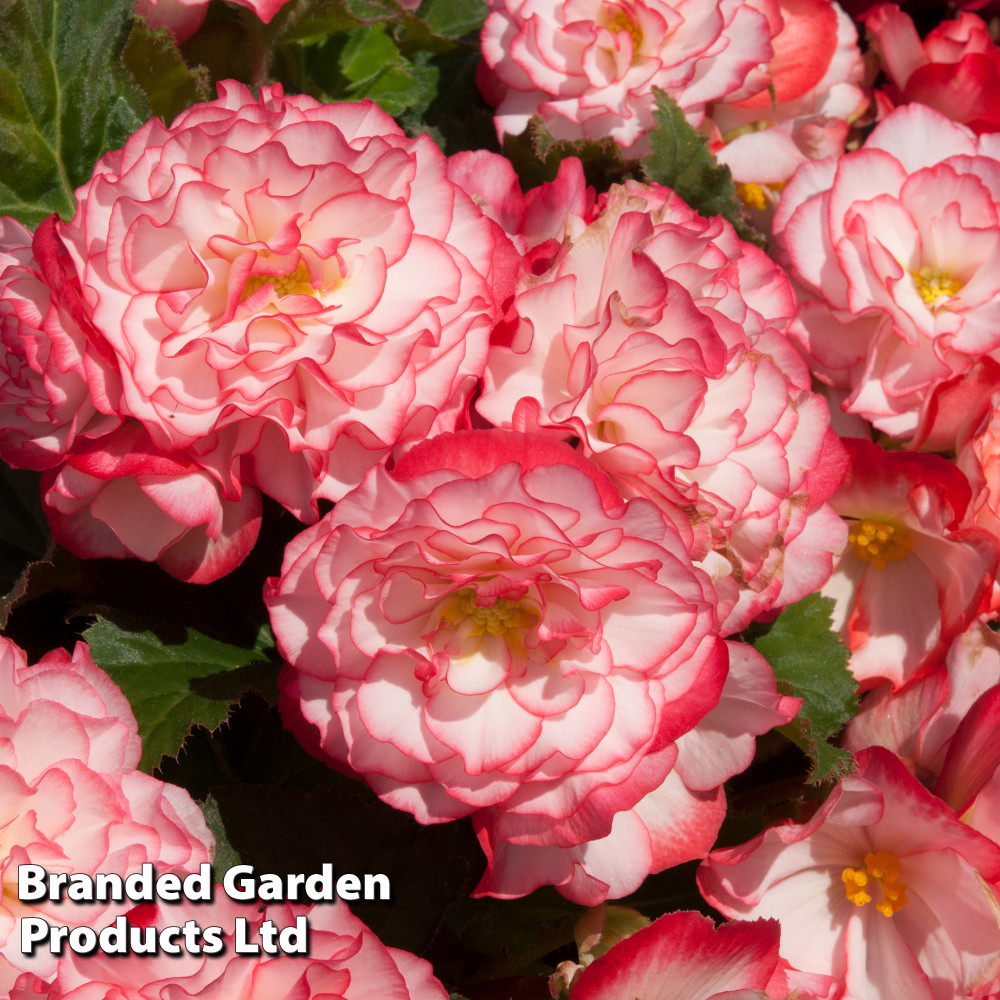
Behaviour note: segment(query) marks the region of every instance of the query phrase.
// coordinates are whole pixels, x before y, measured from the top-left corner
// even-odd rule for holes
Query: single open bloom
[[[79,190],[75,219],[57,224],[50,240],[70,257],[93,335],[121,375],[121,389],[103,404],[110,412],[138,420],[161,452],[184,452],[218,479],[227,499],[237,499],[244,482],[258,486],[305,519],[316,517],[316,498],[338,499],[398,445],[419,440],[440,426],[450,430],[482,369],[490,327],[495,322],[504,255],[517,256],[499,229],[446,176],[446,158],[426,135],[411,140],[372,102],[324,105],[307,96],[283,96],[280,86],[264,87],[257,99],[241,83],[219,83],[220,98],[185,110],[168,129],[155,119],[98,162],[92,179]]]
[[[679,105],[693,125],[701,122],[706,102],[728,95],[748,95],[767,87],[767,77],[757,69],[772,56],[770,16],[741,0],[560,0],[493,0],[481,34],[483,57],[479,83],[489,101],[497,106],[495,119],[499,135],[522,133],[532,115],[541,115],[552,134],[561,139],[611,137],[635,153],[645,151],[642,138],[654,127],[654,88],[664,89]]]
[[[991,981],[1000,965],[1000,937],[994,884],[1000,875],[1000,846],[961,823],[949,807],[921,786],[891,752],[877,746],[858,753],[859,772],[843,779],[809,822],[773,827],[746,845],[713,852],[699,870],[699,884],[705,898],[731,919],[771,917],[781,920],[781,954],[797,969],[834,976],[841,985],[843,1000],[894,1000],[902,996],[917,1000],[952,1000]]]
[[[783,192],[774,220],[774,236],[800,290],[801,308],[789,331],[801,344],[817,377],[845,393],[841,409],[861,416],[889,435],[919,444],[933,432],[935,393],[975,375],[983,357],[1000,358],[1000,135],[978,135],[922,104],[899,107],[876,128],[861,149],[801,166]],[[954,449],[955,441],[935,439],[936,450]]]
[[[682,535],[645,499],[624,502],[606,475],[564,443],[505,431],[474,431],[439,436],[411,450],[391,473],[378,467],[322,521],[289,544],[281,577],[270,581],[265,593],[279,647],[289,662],[282,677],[284,719],[307,747],[330,761],[357,770],[383,799],[428,824],[488,810],[491,835],[501,842],[571,848],[609,835],[615,817],[663,783],[678,757],[677,740],[717,704],[726,675],[727,651],[718,636],[714,591],[707,575],[691,564]]]

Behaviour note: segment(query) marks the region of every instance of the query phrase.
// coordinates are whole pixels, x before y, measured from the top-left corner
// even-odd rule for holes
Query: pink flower
[[[568,238],[545,271],[523,277],[512,308],[513,320],[491,347],[478,411],[495,425],[579,440],[582,451],[609,472],[625,494],[651,498],[673,519],[684,509],[696,549],[720,591],[726,633],[736,632],[763,611],[795,601],[824,583],[845,533],[825,501],[841,479],[844,458],[829,425],[826,402],[811,391],[809,374],[785,332],[795,306],[785,275],[756,247],[741,241],[722,218],[702,219],[667,189],[630,184],[601,197],[593,220],[573,218],[564,225]]]
[[[121,419],[98,411],[102,400],[119,386],[111,368],[89,342],[78,321],[79,312],[70,280],[64,280],[65,255],[50,255],[40,266],[33,255],[31,234],[12,218],[0,217],[0,457],[15,467],[42,469],[58,464],[77,438],[96,437],[113,429]],[[51,281],[64,289],[62,302],[53,302],[43,269]],[[38,228],[43,232],[52,227],[49,219]],[[88,391],[88,382],[96,398],[97,406]]]
[[[273,1000],[277,997],[293,997],[297,1000],[326,1000],[329,996],[348,1000],[447,1000],[448,993],[435,977],[428,963],[405,951],[387,947],[342,903],[309,907],[297,904],[271,905],[262,915],[279,928],[294,926],[297,917],[307,919],[310,931],[309,955],[262,956],[258,959],[237,958],[227,964],[224,971],[198,993],[199,1000]]]
[[[652,0],[490,0],[491,11],[480,34],[484,61],[480,81],[488,100],[497,106],[496,123],[499,135],[522,133],[532,115],[540,114],[554,136],[566,139],[609,136],[638,154],[643,136],[654,127],[654,87],[665,91],[681,106],[692,125],[703,120],[705,103],[727,95],[746,96],[767,86],[766,77],[752,71],[771,57],[769,18],[743,0],[674,0],[673,4]]]
[[[868,99],[860,86],[864,68],[853,22],[834,0],[778,0],[783,27],[772,39],[774,55],[767,65],[771,88],[737,102],[724,95],[707,112],[718,137],[717,159],[729,167],[735,180],[742,185],[782,185],[802,162],[842,153],[850,124],[867,106]],[[745,198],[754,198],[757,191],[741,189]]]
[[[228,573],[243,561],[257,539],[261,518],[260,494],[252,487],[245,487],[238,501],[223,498],[217,481],[182,453],[163,453],[153,446],[141,425],[131,420],[114,432],[74,451],[63,466],[43,476],[43,507],[55,540],[77,555],[87,558],[135,556],[155,563],[176,578],[193,583],[208,583]]]
[[[935,666],[952,641],[986,605],[997,569],[998,549],[996,540],[983,530],[970,526],[965,517],[970,498],[968,482],[953,464],[935,455],[889,452],[861,439],[844,439],[853,465],[830,505],[850,523],[849,545],[822,592],[835,599],[834,622],[852,653],[848,666],[864,688],[887,678],[897,688]]]
[[[126,914],[99,922],[98,927],[119,926],[124,921],[124,939],[128,953],[103,954],[99,949],[88,955],[66,950],[59,961],[55,979],[48,983],[26,972],[9,995],[11,1000],[26,1000],[40,996],[49,1000],[164,1000],[168,997],[190,996],[217,979],[230,961],[246,962],[245,958],[234,955],[236,919],[242,919],[246,923],[245,940],[258,941],[258,929],[264,917],[258,904],[238,903],[226,897],[222,886],[215,885],[211,902],[181,900],[169,903],[146,903],[134,906]],[[219,928],[219,935],[198,934],[190,951],[183,935],[169,934],[164,939],[160,936],[170,928],[184,927],[189,919],[203,931],[210,926]],[[213,941],[222,946],[216,951]],[[170,947],[180,950],[170,954]]]
[[[841,984],[843,1000],[894,1000],[902,995],[915,1000],[952,1000],[992,980],[1000,955],[1000,927],[995,916],[997,902],[990,884],[1000,878],[1000,847],[961,823],[949,807],[923,788],[890,752],[876,746],[858,754],[859,772],[843,779],[808,823],[772,827],[747,845],[713,852],[699,870],[699,884],[705,898],[731,919],[776,918],[781,922],[781,954],[796,968],[833,976]]]
[[[150,861],[158,871],[193,871],[211,858],[212,840],[201,812],[186,791],[136,771],[141,749],[136,723],[126,698],[90,658],[86,645],[78,644],[72,657],[58,649],[29,667],[21,650],[8,640],[0,638],[0,827],[4,831],[0,867],[4,891],[0,903],[0,989],[10,988],[20,969],[49,979],[55,971],[57,957],[40,948],[32,958],[21,954],[19,921],[25,916],[40,916],[52,924],[104,926],[131,904],[62,902],[22,902],[17,899],[18,865],[37,864],[51,872],[131,874]]]
[[[922,41],[910,17],[894,4],[881,4],[867,13],[864,24],[890,82],[878,95],[883,114],[900,104],[918,102],[929,106],[980,133],[1000,130],[1000,52],[982,18],[963,10],[954,20],[941,21]]]
[[[772,670],[760,655],[743,643],[727,642],[730,668],[718,702],[693,728],[676,739],[678,755],[672,772],[633,807],[615,814],[608,836],[567,847],[506,841],[498,834],[500,817],[494,810],[481,810],[472,816],[488,865],[474,895],[488,894],[508,898],[524,895],[543,885],[554,884],[562,894],[579,903],[593,907],[607,898],[620,898],[636,890],[647,875],[706,855],[715,841],[726,812],[726,798],[721,784],[749,767],[755,751],[755,737],[789,721],[799,711],[801,699],[778,695]]]
[[[142,17],[152,29],[166,28],[171,31],[178,43],[182,43],[192,36],[202,25],[208,9],[208,0],[136,0],[135,14]],[[229,0],[234,4],[253,11],[266,25],[289,0]]]
[[[504,431],[472,431],[436,437],[410,451],[391,474],[378,467],[322,521],[289,544],[280,578],[269,581],[265,594],[276,636],[289,665],[283,675],[283,715],[301,741],[321,757],[359,772],[382,799],[430,824],[487,810],[491,837],[502,842],[569,848],[609,835],[616,815],[630,808],[667,778],[678,756],[676,741],[717,704],[726,674],[726,648],[717,637],[714,591],[707,576],[691,564],[682,535],[649,501],[623,502],[606,475],[565,444]]]
[[[195,34],[204,21],[208,7],[208,0],[136,0],[135,14],[144,19],[150,28],[155,29],[167,28],[172,34],[179,45]]]
[[[152,916],[134,911],[128,918],[137,931],[183,925],[189,917],[201,927],[222,927],[224,950],[214,955],[168,955],[163,952],[124,956],[67,956],[60,964],[58,980],[48,985],[26,974],[10,994],[11,1000],[140,1000],[170,1000],[197,995],[202,1000],[272,1000],[277,997],[313,1000],[335,997],[345,1000],[446,1000],[447,994],[427,963],[409,953],[386,946],[341,903],[308,907],[297,904],[276,904],[261,912],[257,906],[235,904],[223,897],[219,886],[211,904],[140,908],[154,911]],[[280,932],[304,918],[310,927],[308,955],[235,955],[233,951],[233,924],[237,917],[247,922],[246,941],[257,943],[260,923],[268,919]]]
[[[251,482],[303,517],[315,516],[317,497],[339,498],[396,447],[451,426],[481,371],[505,254],[515,256],[506,238],[446,176],[446,160],[428,136],[410,139],[372,103],[324,105],[306,96],[283,97],[280,87],[263,88],[259,101],[241,83],[220,83],[220,99],[186,110],[169,129],[154,119],[98,163],[93,179],[78,192],[79,208],[72,222],[56,229],[73,260],[92,323],[122,374],[122,392],[110,402],[115,413],[141,421],[158,450],[183,451],[218,479],[228,500],[239,497],[241,482]]]
[[[572,995],[579,1000],[619,1000],[623,997],[640,997],[644,1000],[709,1000],[743,996],[744,989],[748,996],[761,997],[779,966],[779,924],[774,920],[722,924],[717,928],[709,918],[691,910],[666,914],[618,943],[588,966],[574,984]]]
[[[1000,136],[977,136],[927,107],[908,105],[896,110],[872,133],[862,150],[801,166],[784,191],[774,221],[774,233],[802,290],[802,308],[791,333],[801,342],[819,379],[849,393],[841,406],[899,439],[921,438],[934,390],[968,375],[984,355],[995,356],[1000,348],[1000,211]]]
[[[891,749],[927,787],[932,787],[943,766],[952,738],[960,724],[979,697],[1000,684],[1000,639],[988,626],[977,620],[953,640],[941,666],[894,693],[890,682],[881,685],[865,695],[858,713],[848,724],[842,736],[842,745],[854,752],[875,744]]]
[[[1000,386],[991,385],[992,393],[983,394],[963,408],[967,418],[958,436],[959,448],[956,463],[968,478],[973,494],[971,509],[971,522],[988,532],[1000,542]],[[991,604],[991,611],[1000,606],[1000,587],[995,583]]]

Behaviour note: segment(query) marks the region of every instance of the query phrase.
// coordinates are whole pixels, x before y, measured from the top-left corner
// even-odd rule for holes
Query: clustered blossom
[[[961,11],[956,19],[940,22],[922,41],[910,17],[894,4],[880,4],[866,15],[865,26],[889,82],[876,95],[882,115],[901,104],[916,102],[933,108],[979,133],[1000,131],[1000,50],[981,17],[967,11]]]
[[[97,164],[92,180],[77,192],[78,211],[69,224],[49,218],[32,238],[14,223],[5,223],[0,291],[5,367],[11,374],[0,405],[14,415],[0,439],[0,451],[12,463],[56,470],[46,479],[46,501],[60,540],[83,556],[139,555],[186,579],[205,583],[240,563],[257,536],[261,489],[307,520],[315,518],[318,498],[337,499],[395,449],[456,425],[485,363],[488,336],[517,257],[507,238],[446,175],[446,160],[427,135],[411,140],[373,103],[324,105],[308,97],[285,97],[276,85],[255,99],[243,85],[222,83],[218,100],[189,108],[168,128],[154,119]],[[157,527],[144,538],[134,524],[142,505]]]
[[[913,104],[895,110],[872,134],[862,149],[802,166],[785,189],[774,220],[775,236],[801,290],[802,304],[791,333],[800,341],[817,376],[845,394],[841,407],[870,421],[879,429],[902,440],[920,443],[930,438],[938,451],[956,446],[935,430],[934,395],[977,375],[977,365],[1000,350],[1000,296],[996,295],[1000,252],[1000,138],[992,134],[979,137],[923,105]]]
[[[706,103],[725,96],[736,99],[767,88],[767,77],[757,69],[771,57],[772,11],[765,13],[743,0],[675,0],[671,5],[660,0],[491,0],[490,11],[482,30],[481,88],[495,108],[498,134],[521,134],[532,116],[540,114],[555,138],[612,137],[623,146],[640,151],[642,137],[652,129],[656,87],[669,93],[694,125],[702,120]]]
[[[727,675],[727,648],[718,638],[715,592],[707,575],[691,564],[683,534],[645,498],[623,501],[607,475],[563,443],[495,429],[440,437],[410,451],[390,474],[379,466],[323,520],[289,545],[281,577],[270,582],[265,594],[279,646],[289,662],[283,681],[285,720],[314,753],[359,772],[382,799],[428,823],[472,815],[490,864],[479,890],[510,897],[552,881],[570,898],[593,902],[634,889],[650,870],[704,854],[721,821],[719,784],[732,773],[726,756],[693,750],[688,787],[679,742],[719,704],[718,732],[741,725],[720,701]],[[747,719],[741,732],[759,733],[794,714],[751,660],[730,689],[730,697],[758,705],[769,720],[761,727]],[[626,849],[635,866],[608,863]],[[701,747],[710,749],[716,736],[710,728]]]
[[[614,138],[630,159],[647,153],[660,89],[675,101],[732,171],[746,205],[774,213],[771,256],[659,185],[630,180],[595,193],[571,156],[551,181],[523,192],[511,161],[482,149],[445,157],[428,136],[410,137],[372,102],[333,104],[230,82],[167,126],[155,119],[98,162],[69,222],[49,217],[32,232],[0,219],[0,458],[41,473],[42,503],[56,541],[81,556],[140,557],[193,584],[231,571],[256,543],[265,494],[311,525],[292,541],[263,594],[281,657],[279,711],[301,746],[426,825],[468,819],[486,860],[475,894],[511,900],[548,885],[587,907],[634,892],[649,874],[698,859],[700,893],[728,922],[689,912],[666,914],[565,976],[569,1000],[992,1000],[1000,995],[1000,641],[992,629],[1000,609],[1000,52],[983,21],[967,11],[921,36],[899,6],[863,3],[874,131],[857,131],[870,99],[854,21],[830,0],[489,0],[478,79],[501,137],[520,134],[536,114],[557,140]],[[30,860],[56,871],[191,869],[212,853],[212,836],[188,794],[136,771],[140,747],[131,708],[81,645],[28,666],[19,648],[0,640],[0,874],[0,986],[12,1000],[271,1000],[447,1000],[426,962],[384,945],[342,906],[211,904],[210,923],[310,920],[309,955],[204,958],[19,955],[16,865]],[[767,810],[749,843],[712,849],[727,814],[727,782],[754,764],[758,736],[792,722],[802,705],[744,637],[817,592],[846,648],[861,710],[836,739],[856,760],[840,762],[836,786]],[[185,39],[205,14],[194,0],[140,0],[139,14]],[[124,906],[73,906],[72,922],[105,926]],[[178,921],[161,906],[127,913],[136,930]],[[282,0],[235,0],[267,24]],[[819,738],[808,715],[795,730],[800,745]],[[68,923],[66,908],[41,903],[46,920]]]
[[[746,204],[761,209],[777,197],[781,187],[802,163],[843,152],[851,123],[863,113],[869,101],[861,86],[864,70],[855,24],[835,0],[779,0],[782,28],[772,39],[774,54],[767,65],[769,88],[739,101],[726,95],[709,106],[707,119],[718,161],[729,167]]]
[[[141,748],[136,722],[125,696],[93,662],[85,644],[78,644],[72,656],[58,649],[29,666],[23,652],[7,638],[0,638],[0,828],[3,832],[0,863],[3,891],[0,903],[0,989],[9,990],[20,970],[48,980],[56,971],[56,956],[39,948],[32,957],[21,953],[19,921],[24,916],[40,916],[51,924],[105,926],[125,907],[115,903],[22,902],[17,899],[18,865],[35,863],[52,872],[132,874],[151,861],[159,871],[196,872],[202,862],[211,861],[213,840],[201,812],[186,791],[137,771]]]
[[[693,536],[692,551],[711,573],[720,592],[725,633],[736,632],[761,612],[793,602],[823,584],[845,539],[844,526],[824,501],[840,481],[844,465],[824,400],[811,391],[809,373],[785,333],[795,308],[792,291],[781,271],[757,248],[741,241],[724,219],[702,219],[667,189],[632,184],[611,189],[583,219],[572,213],[577,187],[565,183],[552,194],[570,194],[566,240],[546,267],[538,256],[532,273],[523,277],[512,307],[515,318],[491,347],[477,411],[495,425],[578,440],[580,449],[608,472],[626,495],[650,498],[673,519],[683,510]]]

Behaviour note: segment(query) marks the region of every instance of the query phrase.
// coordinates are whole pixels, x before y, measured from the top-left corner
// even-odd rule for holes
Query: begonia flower
[[[936,390],[971,374],[984,356],[1000,359],[1000,294],[1000,135],[976,135],[930,108],[913,104],[896,109],[874,130],[862,149],[801,166],[783,192],[774,220],[774,234],[801,292],[801,310],[790,331],[802,345],[818,378],[848,393],[841,405],[897,439],[921,441]]]
[[[730,919],[776,918],[781,924],[781,954],[797,969],[834,976],[840,986],[842,1000],[897,1000],[955,1000],[992,980],[1000,963],[1000,927],[993,885],[1000,876],[1000,847],[961,822],[946,804],[926,790],[889,751],[875,746],[858,753],[858,773],[843,778],[809,822],[773,826],[746,845],[714,851],[699,869],[699,886],[706,899]]]
[[[256,959],[230,961],[221,973],[198,994],[199,1000],[229,1000],[235,996],[245,1000],[272,1000],[277,997],[294,997],[298,1000],[323,1000],[331,996],[347,1000],[384,1000],[389,997],[405,1000],[447,1000],[448,992],[433,974],[430,964],[406,951],[385,946],[376,935],[348,910],[345,903],[308,906],[297,904],[269,905],[262,915],[279,928],[292,927],[297,918],[305,918],[309,928],[309,955],[261,955]]]
[[[795,307],[785,275],[757,248],[741,241],[722,218],[703,219],[666,188],[630,184],[600,197],[594,219],[566,222],[567,239],[546,269],[523,276],[511,310],[515,317],[492,343],[477,411],[495,425],[578,440],[580,449],[610,474],[626,495],[651,498],[671,517],[685,510],[698,554],[719,588],[726,634],[740,630],[759,613],[794,602],[824,583],[846,533],[825,501],[842,476],[843,458],[823,399],[811,391],[809,373],[785,332]]]
[[[172,34],[179,45],[196,33],[204,21],[208,8],[208,0],[136,0],[135,14],[143,18],[152,29],[167,28]],[[229,0],[234,4],[253,11],[264,24],[268,23],[289,0]]]
[[[759,997],[767,988],[779,965],[779,924],[774,920],[738,921],[716,927],[710,918],[692,911],[667,913],[617,944],[589,965],[575,982],[571,995],[578,1000],[619,1000],[623,997],[640,997],[646,1000],[719,1000],[746,995]]]
[[[851,122],[862,113],[869,101],[860,85],[865,71],[854,24],[835,0],[778,0],[783,27],[772,40],[774,55],[767,65],[770,88],[738,102],[724,96],[710,106],[708,114],[715,139],[713,146],[718,161],[728,166],[744,200],[760,209],[772,198],[776,202],[781,188],[801,163],[842,153]]]
[[[835,600],[833,622],[851,651],[848,667],[864,688],[888,678],[896,689],[935,665],[953,641],[987,605],[997,569],[998,543],[988,532],[970,525],[966,515],[970,499],[969,483],[953,464],[938,456],[919,453],[888,452],[861,439],[844,439],[852,464],[843,484],[829,502],[850,523],[849,544],[821,592]]]
[[[506,841],[494,831],[495,812],[481,809],[472,818],[489,864],[475,892],[510,898],[526,894],[543,885],[555,884],[561,893],[579,903],[593,906],[607,898],[620,898],[638,889],[647,874],[705,856],[715,841],[727,809],[723,783],[749,766],[755,752],[755,737],[793,719],[802,700],[778,694],[772,669],[754,649],[741,643],[727,642],[730,668],[717,705],[691,729],[676,740],[678,752],[674,768],[660,785],[646,794],[633,808],[616,813],[609,836],[568,847]]]
[[[310,907],[299,904],[275,904],[264,908],[246,904],[239,906],[219,895],[209,904],[141,908],[155,910],[155,919],[143,921],[141,927],[158,928],[192,919],[200,927],[216,926],[222,929],[223,950],[211,955],[187,951],[172,955],[163,951],[123,956],[67,956],[60,964],[58,979],[49,985],[25,974],[10,995],[11,1000],[41,997],[45,1000],[176,1000],[180,998],[262,1000],[285,997],[297,1000],[325,1000],[334,996],[343,1000],[446,1000],[447,994],[427,963],[407,952],[386,946],[340,902]],[[304,917],[310,934],[307,954],[233,954],[234,919],[245,921],[244,940],[259,947],[259,926],[269,919],[279,933],[300,923]]]
[[[883,116],[900,103],[920,102],[980,133],[1000,130],[1000,51],[981,17],[962,10],[955,19],[939,22],[922,41],[911,18],[894,4],[881,4],[867,13],[864,23],[881,64],[889,79],[889,84],[876,93]]]
[[[941,771],[952,739],[959,725],[977,700],[989,690],[1000,685],[1000,637],[981,621],[975,620],[951,642],[942,665],[907,684],[902,690],[894,692],[892,682],[887,682],[873,689],[863,698],[858,714],[848,722],[841,739],[842,745],[853,752],[875,744],[888,748],[930,789]]]
[[[438,436],[409,451],[391,473],[378,466],[322,520],[288,545],[280,578],[270,580],[264,593],[279,648],[289,663],[282,676],[284,720],[307,748],[332,764],[357,771],[383,800],[428,824],[478,813],[494,842],[573,850],[608,836],[616,819],[664,783],[678,758],[677,740],[718,704],[727,671],[727,648],[718,638],[716,596],[708,576],[691,563],[683,534],[647,499],[623,501],[607,475],[563,442],[493,429]],[[648,848],[636,847],[635,865],[642,868]],[[504,895],[503,880],[493,880],[488,891]]]
[[[767,79],[757,68],[772,56],[770,19],[776,15],[767,3],[767,15],[743,0],[578,0],[493,0],[481,34],[483,58],[479,83],[488,101],[496,106],[495,120],[499,136],[522,134],[532,116],[540,114],[550,132],[558,139],[611,137],[635,154],[644,151],[642,139],[654,126],[654,88],[662,89],[675,100],[693,125],[701,123],[706,103],[729,95],[737,100],[767,87]]]
[[[77,191],[78,209],[71,223],[56,223],[54,237],[72,259],[89,320],[121,375],[122,391],[108,402],[113,413],[140,421],[158,450],[185,453],[218,479],[226,499],[238,499],[243,481],[260,487],[305,520],[315,518],[317,498],[338,499],[395,448],[455,425],[483,365],[512,247],[502,233],[446,175],[445,158],[427,135],[411,139],[372,102],[324,105],[307,96],[284,96],[280,86],[265,87],[256,99],[242,83],[220,82],[218,99],[186,109],[168,129],[155,119],[98,162],[92,179]]]
[[[0,989],[9,989],[20,970],[48,979],[55,973],[57,957],[44,947],[31,956],[21,954],[20,918],[37,915],[51,924],[105,926],[132,903],[18,900],[18,865],[37,864],[49,872],[93,874],[99,871],[126,875],[140,871],[142,863],[152,862],[158,873],[198,871],[200,864],[211,860],[213,840],[201,812],[187,792],[136,770],[141,750],[136,722],[124,695],[93,662],[84,643],[78,644],[72,656],[58,649],[29,666],[22,651],[9,640],[0,637],[0,828],[3,832],[0,866],[3,890],[0,906]]]
[[[34,258],[31,233],[13,219],[0,216],[0,457],[17,468],[45,469],[59,464],[78,437],[87,439],[110,432],[122,421],[108,411],[107,394],[120,391],[120,382],[98,347],[93,346],[78,321],[80,312],[73,297],[77,291],[63,269],[65,255],[52,255],[41,264]],[[53,301],[49,281],[63,289],[62,295]],[[40,225],[41,231],[51,227],[52,219]]]
[[[124,558],[132,556],[156,563],[175,578],[194,583],[208,583],[225,575],[242,562],[257,540],[261,519],[261,497],[255,488],[245,485],[238,500],[222,497],[218,482],[183,453],[159,452],[138,423],[132,421],[115,431],[75,450],[63,466],[42,476],[43,508],[55,541],[77,555],[87,558]]]

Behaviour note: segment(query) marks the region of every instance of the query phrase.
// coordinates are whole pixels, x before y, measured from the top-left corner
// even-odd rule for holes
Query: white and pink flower
[[[222,496],[218,482],[183,453],[165,453],[153,446],[143,427],[131,420],[113,432],[74,450],[62,466],[45,474],[42,480],[43,508],[55,541],[82,558],[136,558],[156,563],[173,577],[192,583],[209,583],[227,574],[243,561],[256,542],[261,522],[261,496],[254,487],[244,486],[240,497],[232,501]]]
[[[60,463],[77,438],[87,439],[107,433],[120,424],[120,418],[108,412],[107,395],[121,389],[113,369],[101,355],[100,348],[91,343],[78,322],[77,291],[65,270],[65,254],[59,254],[46,239],[54,220],[48,219],[39,226],[41,263],[35,259],[32,234],[12,218],[0,217],[0,457],[15,467],[45,469]],[[54,301],[49,286],[62,288],[62,295]]]
[[[476,892],[509,898],[524,895],[543,885],[555,884],[563,895],[591,907],[608,898],[620,898],[638,889],[647,875],[706,855],[714,843],[727,810],[723,783],[750,766],[756,747],[755,737],[791,720],[800,708],[800,699],[778,694],[772,668],[750,646],[728,641],[729,670],[717,705],[692,728],[677,739],[677,759],[666,779],[631,808],[615,814],[609,836],[568,847],[504,841],[495,831],[496,812],[482,809],[472,817],[488,863]]]
[[[954,20],[941,21],[922,40],[911,18],[895,4],[882,3],[865,14],[865,24],[869,38],[890,83],[875,94],[883,116],[900,104],[918,102],[933,108],[979,133],[1000,131],[1000,51],[982,18],[962,10]]]
[[[934,454],[887,452],[861,439],[844,439],[852,466],[830,505],[850,523],[849,545],[821,592],[835,600],[833,622],[851,651],[849,667],[862,687],[870,687],[887,678],[898,689],[918,675],[935,668],[954,638],[964,631],[976,615],[988,609],[998,558],[997,539],[971,523],[967,516],[971,493],[967,480],[953,464]]]
[[[801,291],[801,311],[791,331],[807,353],[816,376],[847,394],[841,407],[868,420],[885,433],[918,444],[933,431],[929,418],[935,391],[970,375],[984,356],[1000,357],[1000,135],[976,135],[930,108],[915,103],[895,110],[871,135],[862,149],[801,166],[784,191],[774,221],[774,233]]]
[[[168,129],[154,119],[96,165],[93,179],[79,190],[76,217],[56,229],[76,268],[89,319],[122,376],[122,390],[109,401],[111,412],[140,421],[159,451],[184,452],[218,479],[226,499],[238,499],[243,481],[260,487],[305,519],[315,517],[317,497],[339,498],[394,449],[451,427],[481,372],[508,256],[517,257],[506,238],[446,176],[446,160],[428,136],[410,139],[372,102],[324,105],[306,96],[283,96],[280,86],[264,88],[256,100],[242,84],[221,82],[219,99],[187,109]]]
[[[680,105],[691,124],[701,123],[706,103],[728,95],[737,100],[767,87],[767,77],[757,69],[771,58],[772,8],[765,14],[744,0],[571,0],[493,0],[481,36],[483,59],[479,85],[495,108],[498,135],[522,133],[531,117],[540,114],[551,133],[559,139],[611,137],[635,154],[644,150],[642,139],[654,126],[654,88],[662,89]]]
[[[715,138],[713,145],[718,161],[729,167],[733,177],[741,187],[744,199],[760,208],[755,199],[777,198],[781,187],[801,163],[843,153],[851,122],[865,110],[869,99],[861,87],[864,66],[853,22],[835,0],[779,0],[782,27],[772,40],[774,54],[767,66],[770,88],[739,101],[724,96],[710,106],[708,116]]]
[[[683,534],[646,499],[623,501],[608,476],[564,443],[493,429],[439,436],[409,451],[391,474],[378,466],[316,526],[305,531],[288,547],[281,577],[270,581],[265,593],[279,647],[289,662],[283,676],[283,715],[302,743],[321,757],[359,772],[382,799],[429,824],[477,813],[493,842],[563,850],[608,837],[616,819],[664,782],[678,760],[678,741],[718,703],[727,671],[727,649],[717,636],[716,596],[707,575],[691,564]],[[493,880],[487,891],[504,894],[502,880]]]
[[[779,924],[774,920],[738,921],[716,927],[710,918],[691,910],[667,914],[629,936],[591,963],[574,983],[572,995],[579,1000],[619,1000],[623,997],[640,997],[644,1000],[715,1000],[766,996],[765,991],[779,968]]]
[[[570,218],[564,226],[567,238],[546,269],[523,277],[512,308],[515,317],[493,341],[477,410],[495,425],[578,440],[580,449],[610,474],[626,495],[651,498],[673,519],[683,510],[697,553],[719,588],[726,633],[738,631],[759,613],[793,602],[823,584],[844,541],[845,529],[825,502],[840,481],[844,462],[823,399],[811,391],[809,374],[785,331],[796,307],[786,276],[759,249],[740,240],[724,219],[703,219],[667,189],[631,183],[600,197],[593,219]]]
[[[946,804],[926,790],[889,751],[875,746],[858,754],[859,772],[843,779],[809,822],[772,827],[744,846],[714,851],[699,870],[699,884],[705,899],[731,919],[775,918],[781,922],[781,954],[796,968],[835,977],[845,1000],[894,1000],[902,995],[915,1000],[948,1000],[968,994],[993,979],[1000,964],[1000,929],[994,885],[1000,876],[1000,846],[963,824]]]
[[[0,988],[8,990],[21,970],[48,979],[56,972],[56,956],[40,948],[32,958],[21,953],[19,920],[26,916],[40,916],[51,924],[105,925],[130,904],[41,901],[36,903],[18,901],[18,865],[37,864],[51,872],[80,873],[112,872],[124,875],[139,871],[143,862],[152,862],[159,871],[196,872],[201,862],[210,861],[214,842],[199,808],[185,791],[136,770],[142,746],[128,700],[94,663],[85,645],[78,644],[72,656],[58,649],[29,666],[22,651],[7,639],[0,639],[0,827],[3,831],[0,871],[4,891],[0,903]]]

